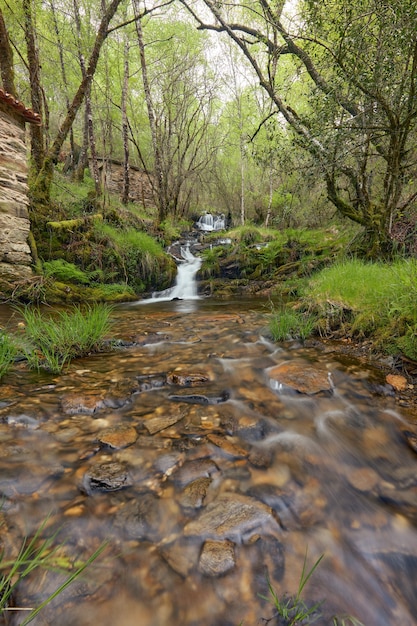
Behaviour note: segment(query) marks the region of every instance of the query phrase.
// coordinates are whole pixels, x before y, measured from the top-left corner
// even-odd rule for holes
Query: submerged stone
[[[207,383],[210,379],[208,375],[200,372],[190,373],[183,373],[180,371],[173,371],[167,375],[167,383],[171,385],[177,385],[186,387],[195,386]]]
[[[261,534],[264,527],[278,531],[280,526],[271,508],[253,498],[235,493],[223,493],[217,499],[209,504],[199,517],[189,522],[184,528],[184,536],[195,536],[228,539],[246,540],[256,533]]]
[[[331,392],[332,388],[331,375],[327,369],[323,369],[319,364],[310,364],[304,361],[292,361],[283,363],[268,370],[268,375],[271,381],[272,388],[285,393],[286,388],[291,389],[303,394],[313,395],[322,392]]]
[[[165,415],[148,418],[144,422],[145,427],[151,435],[155,434],[177,423],[184,417],[184,413],[179,413],[172,415]]]
[[[212,481],[211,477],[200,477],[188,484],[184,489],[179,499],[181,505],[185,508],[198,508],[202,507],[205,498],[207,494],[207,491]]]
[[[93,466],[85,473],[82,486],[84,491],[90,496],[93,492],[102,491],[107,492],[122,489],[131,485],[131,481],[125,466],[123,464],[116,462],[108,462]]]
[[[200,572],[207,576],[216,577],[224,575],[235,567],[235,545],[229,541],[219,541],[207,540],[204,544],[200,555],[199,564],[199,568]]]
[[[61,401],[61,405],[63,412],[70,415],[81,414],[93,414],[104,406],[103,398],[96,395],[86,395],[74,394],[65,396]]]
[[[129,425],[122,424],[117,426],[106,429],[100,432],[97,438],[101,444],[117,449],[127,447],[135,443],[138,437],[136,429]]]

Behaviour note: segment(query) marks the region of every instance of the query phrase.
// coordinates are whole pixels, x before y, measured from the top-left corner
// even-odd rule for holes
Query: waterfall
[[[189,248],[189,242],[184,248],[182,245],[180,249],[181,259],[175,258],[178,264],[178,269],[175,283],[173,287],[160,292],[155,292],[152,297],[142,301],[144,303],[163,301],[169,301],[174,299],[185,300],[194,300],[198,299],[197,290],[196,275],[200,267],[202,262],[201,258],[193,256]]]

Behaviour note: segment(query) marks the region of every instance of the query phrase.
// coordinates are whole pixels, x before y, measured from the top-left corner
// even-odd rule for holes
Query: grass
[[[269,324],[269,329],[274,341],[284,341],[294,339],[299,339],[303,341],[309,337],[314,331],[317,321],[315,316],[310,314],[292,310],[288,308],[272,315]]]
[[[301,595],[306,585],[324,557],[324,555],[320,556],[307,572],[307,550],[306,552],[302,570],[296,595],[289,597],[279,598],[273,587],[268,577],[267,581],[271,598],[264,596],[259,596],[272,602],[279,617],[283,619],[285,626],[293,626],[313,617],[323,602],[318,602],[309,608],[302,599]]]
[[[69,360],[102,350],[104,337],[109,332],[112,307],[106,304],[95,304],[84,309],[75,305],[71,311],[61,311],[54,317],[42,313],[38,308],[28,307],[18,309],[24,320],[24,337],[22,343],[24,353],[30,367],[38,370],[45,369],[53,373],[60,373]]]
[[[90,276],[85,272],[73,264],[68,262],[63,259],[57,259],[45,262],[44,261],[43,267],[44,273],[46,277],[52,277],[57,280],[63,282],[86,284],[90,283]]]
[[[155,239],[146,233],[134,228],[117,228],[106,223],[97,222],[94,226],[94,235],[97,242],[111,252],[115,260],[115,266],[129,284],[136,287],[140,282],[147,288],[165,288],[172,282],[176,271],[175,263],[165,252],[161,244]]]
[[[341,262],[321,271],[310,282],[305,295],[310,307],[321,310],[322,317],[331,316],[337,310],[350,311],[349,331],[356,337],[372,337],[376,346],[388,353],[402,353],[410,359],[417,360],[417,259],[399,260],[390,264],[377,262],[371,263],[354,259]]]
[[[24,539],[16,558],[10,561],[6,559],[3,552],[0,556],[0,614],[11,610],[28,612],[27,616],[20,622],[20,626],[24,626],[32,621],[42,610],[48,604],[59,595],[74,581],[96,560],[106,547],[108,543],[103,543],[86,561],[79,563],[75,570],[71,572],[64,582],[36,608],[21,607],[10,609],[9,605],[20,583],[29,575],[41,569],[50,569],[66,571],[70,568],[62,566],[62,559],[57,558],[58,553],[64,544],[54,546],[56,535],[42,540],[41,536],[47,523],[48,517],[41,525],[31,540]],[[58,559],[61,565],[57,566]]]
[[[267,624],[272,621],[282,626],[298,626],[316,623],[318,619],[323,618],[322,612],[320,609],[324,601],[317,602],[310,606],[308,606],[301,597],[305,587],[324,558],[323,554],[317,559],[310,569],[307,568],[307,549],[304,558],[303,565],[296,594],[292,596],[285,595],[281,598],[276,592],[268,576],[267,581],[270,596],[266,596],[259,594],[259,597],[272,603],[276,613],[269,619],[262,618],[262,622]],[[332,616],[332,626],[365,626],[362,622],[350,615]],[[241,621],[239,626],[243,626],[245,621]],[[278,618],[277,622],[274,620]]]
[[[0,380],[7,372],[11,367],[18,352],[16,344],[13,340],[6,332],[0,331]]]

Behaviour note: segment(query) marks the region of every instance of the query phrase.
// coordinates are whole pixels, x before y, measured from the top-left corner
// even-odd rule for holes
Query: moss
[[[92,287],[57,282],[53,282],[48,285],[45,290],[45,301],[49,304],[71,303],[80,302],[107,302],[112,303],[133,301],[137,300],[137,295],[127,285],[119,286],[121,289],[109,289],[109,285],[100,285]]]

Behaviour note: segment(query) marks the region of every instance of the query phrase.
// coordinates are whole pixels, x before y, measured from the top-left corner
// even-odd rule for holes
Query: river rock
[[[188,484],[184,489],[179,499],[180,504],[185,508],[198,508],[202,507],[209,487],[212,481],[211,477],[200,477]]]
[[[204,544],[200,555],[198,567],[201,573],[207,576],[214,577],[218,577],[224,575],[235,567],[235,545],[230,541],[219,541],[207,540]]]
[[[408,385],[407,380],[404,376],[391,374],[386,375],[386,382],[392,386],[393,387],[395,391],[404,391],[406,390]]]
[[[226,492],[218,496],[216,500],[210,503],[197,518],[184,525],[184,536],[191,536],[210,537],[214,539],[234,539],[239,540],[246,539],[256,533],[260,534],[265,526],[278,532],[280,526],[270,507],[267,506],[253,498],[239,494]]]
[[[200,542],[199,542],[192,538],[180,538],[177,540],[165,545],[161,545],[159,549],[162,556],[168,563],[172,569],[185,578],[190,574],[193,568],[197,565],[200,551]]]
[[[368,492],[373,490],[379,481],[379,476],[372,468],[368,467],[361,468],[357,468],[350,470],[347,477],[348,481],[352,487],[359,491],[364,492]]]
[[[61,399],[61,407],[64,413],[71,415],[80,414],[92,414],[104,407],[104,403],[103,398],[93,394],[89,395],[69,394]]]
[[[404,437],[409,447],[416,453],[417,453],[417,435],[411,431],[405,430],[403,431],[402,432]]]
[[[292,361],[285,362],[268,370],[268,375],[274,388],[285,392],[286,387],[303,394],[313,395],[322,392],[330,392],[332,388],[330,372],[317,363],[312,365],[304,361]]]
[[[184,417],[184,413],[181,411],[177,411],[167,415],[157,415],[144,420],[144,426],[148,431],[152,435],[164,430],[177,423]]]
[[[223,437],[211,433],[207,435],[207,439],[212,443],[219,448],[229,456],[240,458],[245,457],[249,454],[245,449]]]
[[[140,493],[136,498],[124,503],[117,511],[114,523],[115,527],[120,528],[129,539],[142,540],[153,540],[157,539],[160,526],[160,514],[161,514],[158,497],[151,493]]]
[[[93,492],[102,491],[107,492],[122,489],[131,485],[131,480],[126,468],[123,464],[116,462],[107,462],[101,464],[93,465],[84,475],[82,487],[85,492],[90,496]]]
[[[209,376],[201,372],[187,373],[180,370],[175,370],[175,371],[168,373],[166,380],[169,385],[176,385],[185,387],[189,387],[201,385],[206,383],[210,380]]]
[[[183,465],[175,470],[172,474],[172,478],[175,483],[182,488],[199,478],[211,478],[211,476],[219,472],[219,468],[213,460],[209,458],[199,458],[192,460],[186,461]]]
[[[136,430],[133,426],[122,424],[104,430],[99,433],[97,438],[100,443],[115,449],[124,448],[129,446],[136,442],[138,435]]]

